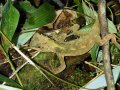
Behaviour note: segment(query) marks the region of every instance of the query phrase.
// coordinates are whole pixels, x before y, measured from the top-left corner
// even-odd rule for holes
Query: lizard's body
[[[39,41],[38,44],[34,44],[34,42],[33,40],[31,46],[34,47],[39,47],[39,50],[42,52],[52,52],[56,53],[59,58],[60,62],[61,65],[59,67],[55,68],[52,68],[54,69],[50,71],[54,73],[55,74],[60,73],[62,71],[66,68],[66,65],[64,59],[65,56],[73,56],[82,55],[86,53],[93,47],[95,43],[97,43],[101,46],[102,45],[109,40],[112,39],[113,43],[114,43],[119,47],[118,43],[116,42],[116,38],[114,34],[109,34],[104,38],[101,40],[100,35],[99,22],[97,19],[96,21],[93,25],[90,32],[86,32],[78,31],[72,31],[80,35],[80,38],[78,39],[73,40],[68,42],[64,42],[64,40],[60,42],[56,41],[56,42],[53,40],[49,38],[48,37],[41,34],[36,34],[33,38],[37,37]],[[63,32],[63,36],[61,33],[60,37],[62,37],[66,36]]]

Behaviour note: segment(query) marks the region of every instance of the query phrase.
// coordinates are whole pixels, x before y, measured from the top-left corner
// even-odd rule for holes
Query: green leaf
[[[33,7],[29,1],[21,1],[20,4],[20,8],[27,13],[33,13],[36,9],[34,6]]]
[[[33,36],[35,32],[26,32],[28,33],[23,33],[17,38],[17,42],[14,43],[18,46],[17,47],[24,45],[32,36]],[[14,41],[16,39],[15,37]]]
[[[77,11],[83,13],[84,12],[83,8],[82,3],[79,3],[78,6]]]
[[[48,3],[44,3],[44,4],[40,6],[37,10],[30,14],[30,15],[26,21],[23,27],[23,29],[31,29],[40,27],[51,22],[55,17],[56,16],[55,11],[53,6],[52,6]]]
[[[78,0],[74,0],[75,5],[76,4],[79,4],[81,2]]]
[[[91,32],[91,27],[92,27],[94,23],[92,23],[87,25],[86,25],[80,29],[80,31],[89,32]]]
[[[82,7],[83,7],[83,10],[85,15],[88,15],[84,17],[86,18],[86,22],[87,22],[87,24],[93,23],[93,19],[96,19],[97,13],[95,12],[95,10],[87,6],[86,3],[84,1],[82,1]],[[89,17],[88,17],[89,16]]]
[[[7,0],[7,1],[4,7],[2,14],[1,30],[1,32],[5,35],[2,35],[2,44],[6,52],[8,52],[9,46],[10,48],[10,44],[9,39],[11,41],[15,31],[18,24],[19,18],[19,13],[17,9],[13,6],[10,0]],[[5,36],[8,38],[7,40],[5,37]]]
[[[0,90],[23,90],[21,89],[12,87],[3,85],[0,85]]]
[[[0,3],[0,26],[1,28],[1,24],[2,12],[3,5]]]
[[[108,24],[108,29],[109,33],[117,33],[117,30],[115,26],[112,21],[111,21],[108,19],[107,18]]]
[[[97,44],[94,45],[94,46],[90,51],[91,56],[92,60],[92,61],[96,61],[97,59],[97,57],[99,49],[99,45]]]
[[[21,86],[17,83],[11,79],[9,79],[9,78],[4,76],[0,74],[0,81],[5,82],[9,85],[12,86],[21,88]]]
[[[74,0],[74,3],[78,6],[77,9],[78,12],[82,12],[83,14],[83,10],[82,3],[78,0]]]
[[[28,32],[20,34],[16,43],[18,45],[16,46],[24,45],[33,35],[36,31],[35,29],[39,27],[43,27],[42,26],[47,24],[54,20],[55,16],[56,16],[55,11],[53,5],[52,7],[49,3],[45,3],[42,5],[37,9],[33,12],[29,14],[29,16],[24,25],[23,28],[23,31],[26,31],[24,29],[29,30],[33,29],[33,31],[32,32]]]

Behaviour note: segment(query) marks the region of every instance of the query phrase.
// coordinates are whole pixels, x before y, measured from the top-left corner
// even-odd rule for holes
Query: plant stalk
[[[107,86],[107,90],[115,90],[115,87],[112,73],[110,61],[110,57],[109,46],[109,41],[103,45],[102,47],[103,53],[103,57],[104,61],[103,62],[104,66],[104,70]],[[98,0],[98,15],[100,24],[101,36],[102,38],[108,34],[107,20],[106,15],[106,0]]]

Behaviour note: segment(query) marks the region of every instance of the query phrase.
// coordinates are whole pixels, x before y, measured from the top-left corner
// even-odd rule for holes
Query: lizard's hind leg
[[[64,56],[59,55],[57,54],[58,57],[60,62],[60,66],[56,67],[57,68],[52,68],[52,71],[50,72],[54,72],[52,73],[57,74],[63,71],[66,67],[65,61],[64,60]]]

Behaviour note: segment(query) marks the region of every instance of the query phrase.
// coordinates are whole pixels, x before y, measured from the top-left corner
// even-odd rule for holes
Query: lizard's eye
[[[74,40],[80,38],[80,36],[76,35],[71,35],[67,37],[66,37],[64,41],[66,42]]]

